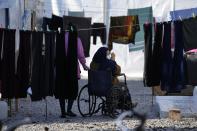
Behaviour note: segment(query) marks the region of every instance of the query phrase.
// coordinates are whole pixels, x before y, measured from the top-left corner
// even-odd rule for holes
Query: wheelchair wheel
[[[78,106],[79,114],[80,112],[81,116],[86,117],[86,116],[90,116],[94,113],[96,104],[96,97],[92,95],[89,95],[88,90],[88,85],[86,85],[82,87],[79,93],[77,102]]]

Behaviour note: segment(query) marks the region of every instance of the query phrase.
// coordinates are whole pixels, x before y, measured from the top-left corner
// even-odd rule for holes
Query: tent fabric
[[[155,17],[157,22],[168,21],[172,20],[171,19],[170,14],[169,12],[173,10],[173,0],[164,0],[166,1],[162,0],[152,0],[152,7],[153,13],[153,17]]]

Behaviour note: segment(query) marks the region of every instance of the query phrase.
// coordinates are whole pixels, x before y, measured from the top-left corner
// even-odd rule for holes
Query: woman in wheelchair
[[[111,96],[110,95],[107,99],[111,97],[113,97],[114,93],[118,94],[118,108],[120,107],[124,107],[124,110],[129,110],[135,107],[136,107],[137,103],[132,103],[131,97],[128,89],[126,85],[120,82],[119,83],[118,77],[121,73],[121,67],[116,63],[115,59],[115,55],[113,52],[110,57],[110,52],[107,47],[102,47],[98,49],[94,56],[90,65],[90,69],[93,70],[101,71],[110,70],[112,74],[112,82],[113,86]],[[124,103],[124,105],[121,104]],[[118,91],[117,89],[118,87]]]

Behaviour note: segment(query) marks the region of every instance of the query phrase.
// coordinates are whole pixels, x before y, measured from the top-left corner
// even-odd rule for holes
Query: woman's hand
[[[115,62],[115,53],[113,51],[111,54],[111,60],[114,60]]]
[[[84,63],[83,68],[86,72],[87,71],[89,70],[89,67],[85,64]]]

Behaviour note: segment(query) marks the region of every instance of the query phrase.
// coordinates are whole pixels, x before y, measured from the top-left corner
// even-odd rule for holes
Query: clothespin
[[[61,32],[61,28],[59,26],[58,28],[58,32],[60,33]]]
[[[71,26],[71,30],[73,33],[73,26]]]
[[[149,23],[148,19],[145,23],[147,26]]]
[[[195,13],[193,11],[192,15],[194,19],[195,17]]]
[[[179,15],[179,19],[182,21],[181,15],[180,17]]]
[[[37,27],[35,25],[35,31],[37,31]]]
[[[48,24],[47,26],[47,31],[50,31]]]

